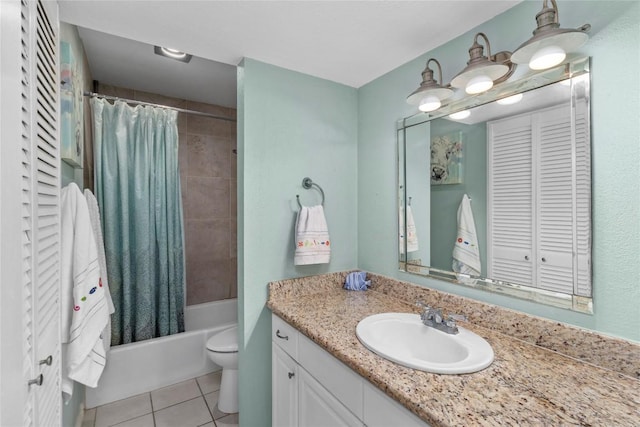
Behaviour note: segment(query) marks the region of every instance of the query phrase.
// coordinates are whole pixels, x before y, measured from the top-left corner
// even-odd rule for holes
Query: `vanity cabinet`
[[[429,426],[401,405],[390,398],[348,367],[274,314],[272,320],[272,423],[274,427],[291,426],[358,426],[381,427],[386,426],[423,427]]]

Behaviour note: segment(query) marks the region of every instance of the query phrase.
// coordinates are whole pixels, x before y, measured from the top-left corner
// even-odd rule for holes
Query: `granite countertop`
[[[268,306],[273,312],[432,426],[513,425],[567,425],[640,426],[640,380],[634,377],[640,370],[640,346],[623,340],[611,339],[581,330],[489,305],[374,275],[372,288],[365,292],[344,291],[341,287],[346,273],[334,273],[303,279],[294,279],[271,283]],[[460,322],[462,326],[485,338],[494,347],[495,359],[491,366],[477,373],[462,375],[439,375],[403,367],[376,355],[361,345],[355,334],[357,322],[370,315],[385,312],[417,312],[417,307],[408,300],[417,296],[428,303],[451,312],[462,304],[463,313],[487,310],[504,315],[504,319],[493,319],[492,328],[479,326],[482,321]],[[530,317],[532,329],[553,325],[561,346],[568,344],[566,334],[578,335],[577,344],[570,346],[574,352],[587,354],[587,361],[560,352],[548,337],[540,345],[508,331],[525,329]],[[606,354],[617,354],[617,363],[599,363],[598,353],[602,353],[601,360],[607,359]],[[585,341],[593,351],[580,347]],[[504,322],[502,332],[494,326]],[[435,298],[440,304],[432,304]]]

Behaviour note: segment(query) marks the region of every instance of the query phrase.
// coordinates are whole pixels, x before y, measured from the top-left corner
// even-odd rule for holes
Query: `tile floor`
[[[110,426],[125,427],[225,427],[238,426],[238,414],[227,414],[217,410],[217,405],[221,376],[221,371],[213,373],[125,399],[91,409],[85,411],[82,427],[106,427]]]

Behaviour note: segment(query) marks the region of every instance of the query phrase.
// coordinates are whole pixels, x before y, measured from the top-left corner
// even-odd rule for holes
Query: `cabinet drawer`
[[[298,361],[305,369],[347,408],[361,420],[363,416],[363,379],[356,373],[314,342],[302,334],[300,334],[298,340]]]
[[[298,352],[298,331],[292,326],[287,323],[276,315],[272,315],[272,341],[280,347],[293,358],[297,360]]]

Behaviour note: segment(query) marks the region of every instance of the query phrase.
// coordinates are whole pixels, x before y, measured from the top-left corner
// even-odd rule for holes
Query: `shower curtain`
[[[105,99],[91,98],[94,135],[95,177],[95,191],[101,214],[110,289],[116,310],[112,317],[112,345],[118,345],[176,333],[184,331],[184,274],[183,221],[178,160],[177,111],[145,106],[130,107],[120,100],[111,105]]]

